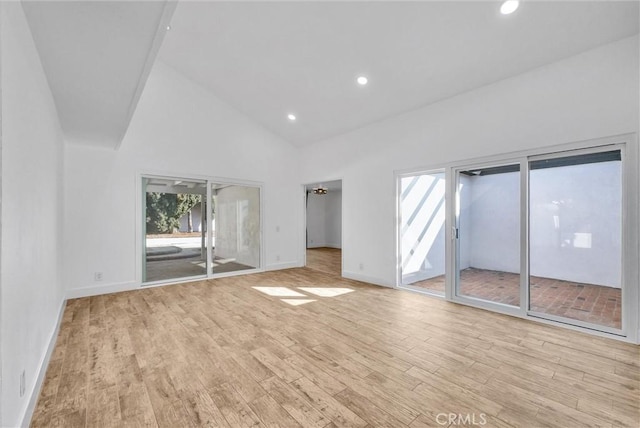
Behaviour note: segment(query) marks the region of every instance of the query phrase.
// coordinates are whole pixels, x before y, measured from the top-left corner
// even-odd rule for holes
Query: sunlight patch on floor
[[[314,302],[317,300],[309,299],[281,299],[281,301],[293,306],[299,306],[308,303]]]
[[[279,297],[308,297],[303,294],[289,288],[285,287],[263,287],[255,286],[251,287],[261,292],[270,296]]]
[[[273,297],[280,297],[283,302],[293,306],[298,306],[317,301],[314,299],[310,299],[308,295],[287,287],[281,287],[273,286],[269,287],[265,286],[254,286],[252,288],[260,292]],[[320,297],[332,298],[353,292],[356,290],[345,287],[297,287],[297,289],[315,296]]]
[[[298,289],[315,295],[321,297],[334,297],[346,294],[355,291],[355,290],[348,288],[324,287],[298,287]]]

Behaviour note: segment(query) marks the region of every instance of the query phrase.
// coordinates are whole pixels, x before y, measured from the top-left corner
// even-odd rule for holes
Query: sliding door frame
[[[166,285],[241,275],[261,272],[265,272],[264,219],[264,184],[260,182],[220,177],[185,174],[153,172],[139,172],[136,176],[136,187],[137,191],[136,212],[136,255],[135,259],[139,261],[136,265],[136,284],[142,288]],[[168,279],[164,280],[145,282],[146,256],[145,234],[146,192],[145,179],[155,179],[194,181],[206,183],[206,214],[207,229],[206,233],[207,241],[207,258],[205,262],[205,273],[201,275]],[[260,266],[255,268],[217,274],[212,272],[213,240],[213,230],[208,224],[212,218],[211,211],[212,184],[220,184],[232,186],[239,186],[256,188],[259,190],[260,200],[259,206],[260,212],[259,216],[260,228],[259,240],[260,246]]]
[[[621,212],[621,242],[620,254],[621,258],[621,300],[622,304],[621,329],[614,328],[570,318],[535,311],[530,309],[529,301],[527,301],[527,315],[533,317],[545,319],[563,323],[567,323],[588,329],[600,331],[621,336],[625,336],[628,329],[629,319],[626,313],[634,309],[624,303],[630,299],[628,288],[630,288],[625,281],[625,268],[631,261],[625,260],[626,254],[626,242],[630,239],[625,232],[630,224],[625,225],[625,218],[628,219],[627,211],[625,205],[627,203],[627,196],[625,188],[625,170],[628,164],[627,155],[627,144],[622,143],[603,145],[569,151],[559,152],[533,156],[528,157],[528,167],[526,177],[529,181],[531,171],[530,166],[532,162],[543,160],[559,159],[570,156],[599,153],[611,151],[620,151],[621,155],[621,204],[620,208]],[[530,289],[527,289],[527,298],[530,299]]]
[[[634,343],[640,343],[640,321],[638,313],[640,306],[640,272],[638,266],[640,260],[639,195],[640,184],[638,142],[638,134],[622,134],[613,136],[508,153],[419,168],[407,169],[393,172],[396,182],[396,288],[401,288],[401,228],[400,205],[401,191],[400,178],[408,176],[444,170],[446,183],[445,203],[446,207],[446,263],[445,300],[532,320],[542,323]],[[622,167],[622,258],[621,262],[622,312],[622,326],[621,330],[581,323],[574,320],[539,314],[528,310],[530,305],[529,296],[530,253],[529,246],[529,163],[532,159],[555,158],[576,154],[621,149]],[[520,302],[519,308],[456,295],[458,257],[458,246],[456,240],[457,172],[476,167],[511,163],[520,165]]]
[[[459,294],[460,280],[460,234],[459,219],[460,195],[459,178],[462,171],[511,165],[518,165],[520,175],[522,177],[523,157],[505,157],[488,161],[472,161],[468,163],[460,163],[450,169],[450,191],[453,196],[453,210],[446,216],[451,219],[451,237],[448,241],[452,248],[452,259],[450,275],[451,283],[450,300],[454,302],[516,316],[524,316],[522,293],[525,278],[524,274],[527,270],[526,262],[523,256],[522,238],[523,234],[523,226],[526,230],[526,223],[521,216],[519,224],[520,244],[520,264],[519,268],[520,300],[520,305],[516,306],[499,303]],[[520,196],[518,203],[522,207],[522,196],[525,191],[521,177],[520,178],[519,190]]]

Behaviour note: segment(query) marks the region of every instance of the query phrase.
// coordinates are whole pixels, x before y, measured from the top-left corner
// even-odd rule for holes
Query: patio
[[[621,289],[617,288],[565,281],[555,279],[531,276],[531,310],[542,313],[565,317],[608,327],[621,329]],[[472,268],[467,268],[460,272],[460,294],[467,296],[504,304],[518,306],[520,298],[520,274]],[[444,293],[445,279],[443,275],[411,284],[411,286]]]
[[[202,240],[197,234],[173,234],[166,237],[155,235],[149,235],[146,240],[146,282],[176,279],[206,275],[206,268],[201,248]],[[254,269],[254,267],[239,263],[233,259],[214,256],[213,269],[213,274],[232,272],[242,270]]]

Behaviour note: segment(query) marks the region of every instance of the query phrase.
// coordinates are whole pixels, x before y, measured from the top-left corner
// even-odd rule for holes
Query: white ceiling
[[[176,0],[161,1],[23,1],[22,4],[52,92],[62,127],[67,141],[117,149],[124,136],[166,31],[166,26],[176,5]]]
[[[159,49],[161,59],[259,123],[290,142],[302,146],[372,123],[638,33],[639,2],[635,1],[522,2],[520,9],[510,16],[499,15],[499,2],[289,2],[257,2],[181,1],[176,8],[176,0],[131,1],[21,1],[46,73],[67,141],[117,149],[122,140]],[[371,83],[359,88],[354,79],[364,73]],[[294,113],[299,119],[293,123],[286,119],[287,113]],[[169,21],[173,29],[165,31]]]
[[[180,2],[159,55],[161,60],[207,88],[252,119],[294,144],[303,146],[535,68],[638,33],[638,2],[593,1],[547,2],[524,1],[512,16],[499,15],[499,2]],[[360,73],[367,75],[371,84],[359,88],[354,81]],[[285,119],[290,111],[299,118],[294,124]]]

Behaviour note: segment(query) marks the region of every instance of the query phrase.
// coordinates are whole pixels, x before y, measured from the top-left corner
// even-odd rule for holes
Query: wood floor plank
[[[261,419],[265,426],[276,428],[284,426],[293,428],[298,427],[303,427],[296,420],[292,418],[290,414],[273,398],[269,394],[261,396],[248,404],[251,408]]]
[[[357,393],[349,388],[346,389],[335,395],[336,400],[340,401],[343,405],[351,410],[372,426],[393,428],[407,426],[391,416],[365,397]]]
[[[34,412],[31,422],[31,427],[45,427],[49,426],[56,415],[58,414],[55,401],[55,395],[46,397],[43,397],[41,394],[38,401],[38,405]]]
[[[615,426],[632,426],[637,420],[638,411],[626,412],[619,408],[614,409],[613,403],[607,400],[595,400],[586,398],[582,398],[577,401],[576,409],[580,411],[596,417]]]
[[[213,401],[225,418],[230,426],[235,427],[251,427],[264,426],[259,418],[241,397],[230,384],[223,384],[215,388],[210,389],[209,394]]]
[[[88,374],[84,371],[64,371],[59,381],[60,385],[56,397],[56,407],[58,413],[69,413],[77,411],[81,412],[87,408]]]
[[[440,413],[485,415],[488,427],[517,427],[640,426],[640,347],[463,306],[417,294],[374,286],[342,278],[326,270],[302,268],[187,283],[67,301],[58,338],[31,423],[34,427],[142,426],[146,427],[207,426],[399,427],[442,426],[436,419]],[[292,305],[253,287],[279,287],[298,292],[307,303]]]
[[[364,378],[365,377],[372,373],[372,369],[358,361],[353,359],[337,350],[329,345],[322,345],[312,348],[312,349],[319,354],[338,363],[342,368],[348,370],[356,376]]]
[[[273,377],[260,383],[269,393],[273,399],[277,402],[296,420],[304,427],[313,427],[320,428],[325,426],[331,421],[318,411],[306,400],[302,397],[291,387],[277,377]]]
[[[317,410],[334,423],[338,427],[363,427],[368,424],[356,414],[337,401],[329,394],[317,386],[306,377],[302,377],[289,384],[302,394]]]
[[[69,412],[65,412],[54,415],[50,421],[44,426],[51,427],[58,427],[62,428],[73,427],[78,427],[87,426],[86,409]]]
[[[221,367],[225,370],[234,387],[241,397],[248,403],[266,394],[264,390],[256,380],[252,376],[233,360],[229,357],[226,357]]]
[[[564,377],[556,375],[554,375],[554,379],[563,383],[574,390],[577,398],[587,398],[594,396],[608,400],[609,399],[616,403],[624,405],[637,406],[639,401],[639,396],[623,389],[613,390],[594,383],[592,383],[568,377]]]
[[[224,347],[225,352],[249,375],[255,380],[259,382],[272,376],[275,374],[270,369],[249,353],[241,352],[236,348],[232,346]]]
[[[332,376],[315,365],[310,361],[300,355],[296,354],[287,357],[284,359],[288,362],[297,370],[302,373],[320,387],[331,395],[335,395],[345,389],[346,385],[336,378]]]
[[[187,412],[194,422],[196,426],[209,427],[230,427],[230,426],[222,413],[215,404],[209,393],[205,390],[199,390],[182,397],[182,402]]]
[[[501,405],[467,388],[460,386],[444,377],[440,377],[437,373],[435,375],[417,368],[412,368],[411,374],[420,379],[423,382],[413,390],[419,393],[425,391],[432,392],[434,389],[439,391],[438,394],[471,407],[482,409],[482,412],[496,416],[504,408]]]
[[[271,352],[271,351],[265,348],[260,348],[250,352],[254,357],[278,376],[286,382],[290,382],[299,378],[303,375],[296,370],[287,362]]]
[[[142,383],[137,383],[124,386],[120,385],[118,390],[119,404],[120,411],[123,424],[129,424],[135,426],[157,426],[157,422],[154,410],[149,397],[146,386]]]
[[[392,366],[387,365],[379,361],[366,353],[355,352],[349,355],[349,359],[353,360],[367,367],[371,370],[391,378],[400,383],[406,388],[412,390],[421,383],[421,381],[407,373]]]
[[[554,401],[542,395],[532,392],[497,379],[492,379],[489,382],[498,389],[517,397],[521,400],[538,406],[541,408],[536,417],[549,421],[554,421],[565,426],[611,426],[611,424],[601,419]]]
[[[116,385],[98,389],[91,389],[88,396],[87,411],[87,425],[95,427],[117,427],[122,425],[122,421],[118,395],[118,389]]]

